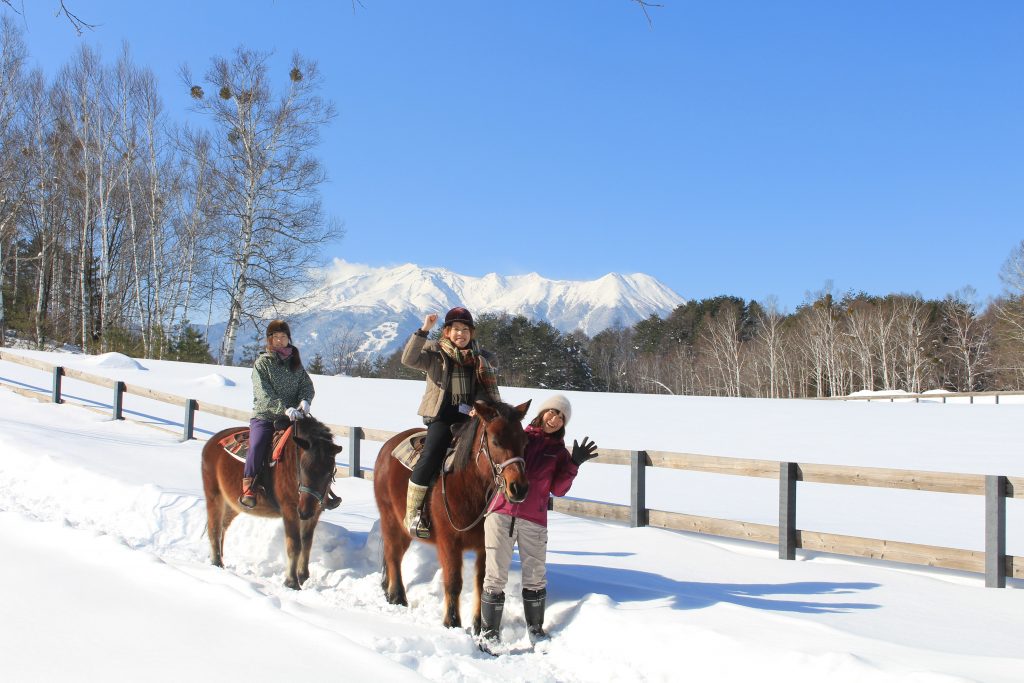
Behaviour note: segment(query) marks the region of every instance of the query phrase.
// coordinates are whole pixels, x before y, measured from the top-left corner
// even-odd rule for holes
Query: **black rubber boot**
[[[480,634],[481,640],[480,649],[488,653],[487,642],[496,643],[500,641],[500,628],[503,612],[505,597],[503,592],[496,594],[488,591],[484,591],[481,598],[481,630]]]
[[[527,624],[529,637],[532,642],[548,638],[543,626],[546,598],[546,589],[535,590],[523,589],[522,593],[524,609],[524,613]]]

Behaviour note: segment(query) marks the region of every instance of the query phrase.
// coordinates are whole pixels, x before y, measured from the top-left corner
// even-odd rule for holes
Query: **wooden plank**
[[[40,389],[39,390],[31,389],[8,383],[9,382],[0,381],[0,385],[16,394],[43,402],[49,402],[49,391]]]
[[[214,415],[236,420],[244,423],[248,423],[251,417],[251,411],[246,411],[205,402],[200,400],[197,404],[197,410]]]
[[[53,371],[54,365],[43,361],[27,357],[5,350],[0,350],[0,360],[2,360],[29,367],[45,371],[49,373]]]
[[[776,526],[722,519],[655,510],[648,510],[649,526],[668,529],[764,543],[777,544],[778,540],[778,530]]]
[[[648,451],[648,458],[650,466],[712,473],[777,479],[779,475],[779,461],[728,457],[697,454],[654,451]]]
[[[1007,498],[1024,499],[1024,477],[1013,477],[1011,476],[1006,478],[1006,494]]]
[[[1024,557],[1007,555],[1006,559],[1007,563],[1006,576],[1013,578],[1024,579]]]
[[[554,498],[553,510],[571,515],[613,520],[628,523],[630,519],[630,506],[562,498]]]
[[[858,557],[937,567],[979,573],[985,573],[985,552],[909,543],[802,530],[798,532],[798,547],[806,550]]]
[[[841,484],[848,485],[980,495],[984,495],[985,475],[976,475],[848,466],[834,465],[801,464],[797,467],[799,480],[807,482]]]
[[[190,397],[180,396],[144,387],[138,385],[126,384],[125,389],[127,393],[140,396],[161,402],[183,406],[185,402]]]
[[[113,389],[117,381],[106,377],[64,366],[64,376],[88,383]]]

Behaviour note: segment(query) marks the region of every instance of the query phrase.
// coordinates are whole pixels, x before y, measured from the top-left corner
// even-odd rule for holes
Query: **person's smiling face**
[[[542,429],[547,434],[552,434],[562,428],[564,424],[564,418],[559,410],[555,409],[548,409],[544,414],[542,418]]]
[[[286,348],[290,342],[289,336],[283,332],[277,332],[270,336],[269,338],[272,350],[277,351]]]
[[[468,347],[472,339],[473,330],[468,326],[460,322],[456,322],[447,328],[446,333],[449,340],[459,349],[464,349]]]

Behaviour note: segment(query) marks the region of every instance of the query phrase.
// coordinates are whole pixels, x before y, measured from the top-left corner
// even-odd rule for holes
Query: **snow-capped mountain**
[[[390,354],[399,348],[430,311],[442,315],[457,304],[467,307],[475,315],[501,312],[547,322],[564,333],[579,329],[591,336],[617,323],[627,327],[653,314],[664,316],[686,300],[648,274],[609,274],[592,281],[549,280],[537,274],[504,276],[492,273],[481,277],[464,276],[445,269],[407,264],[391,268],[378,268],[337,260],[322,272],[321,280],[292,307],[278,311],[290,323],[294,341],[307,360],[317,353],[330,358],[333,349],[341,348],[361,355]],[[241,329],[237,349],[253,341],[257,332],[251,327]],[[224,324],[210,330],[210,349],[217,349]]]

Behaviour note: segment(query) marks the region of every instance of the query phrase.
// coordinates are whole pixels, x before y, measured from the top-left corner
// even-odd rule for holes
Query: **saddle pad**
[[[221,438],[220,444],[229,455],[240,462],[245,462],[248,449],[250,431],[247,427]],[[269,466],[274,467],[281,456],[284,445],[291,436],[293,427],[290,425],[286,430],[274,432],[272,439],[272,455]]]
[[[425,433],[420,432],[402,441],[393,449],[392,454],[401,464],[411,471],[418,460],[423,448],[426,439]]]
[[[411,471],[413,470],[420,456],[425,443],[426,437],[424,433],[418,433],[400,442],[393,450],[392,454],[401,464]],[[446,454],[443,464],[443,470],[450,474],[454,469],[453,465],[454,459],[453,448],[449,448]]]

